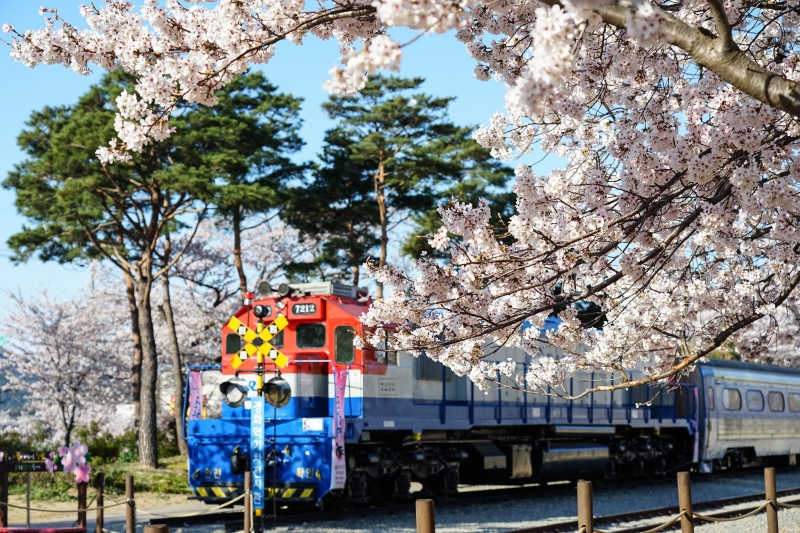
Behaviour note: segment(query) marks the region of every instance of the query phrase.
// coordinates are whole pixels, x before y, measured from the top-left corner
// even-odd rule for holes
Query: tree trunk
[[[381,236],[381,245],[379,261],[379,267],[383,267],[386,265],[388,244],[388,221],[386,205],[385,188],[385,170],[384,163],[381,161],[374,179],[375,191],[379,209]],[[377,299],[383,298],[383,284],[379,282],[377,285]]]
[[[243,268],[241,244],[241,213],[238,206],[236,207],[233,213],[233,220],[232,220],[234,239],[234,248],[233,252],[234,260],[234,264],[238,273],[240,294],[242,301],[244,301],[247,290],[247,282],[245,273]]]
[[[188,447],[182,433],[182,427],[185,414],[183,411],[183,398],[184,386],[183,373],[180,349],[174,320],[174,316],[171,304],[169,281],[169,276],[165,273],[162,278],[163,298],[163,304],[161,311],[168,328],[169,332],[174,385],[175,422],[176,436],[179,450],[182,455],[188,455]]]
[[[357,287],[359,282],[360,272],[359,257],[355,250],[352,247],[350,254],[351,260],[353,281],[353,285]],[[351,246],[355,246],[354,226],[352,222],[348,222],[347,224],[349,240],[351,244]]]
[[[139,450],[139,460],[141,465],[157,468],[158,464],[157,413],[158,408],[157,393],[157,351],[155,342],[151,302],[152,279],[150,275],[150,265],[148,264],[141,268],[147,272],[137,280],[136,289],[139,314],[139,327],[141,335],[142,355],[141,408],[141,424],[138,442]]]
[[[124,277],[131,321],[131,332],[133,344],[133,357],[131,369],[132,389],[132,399],[134,407],[134,431],[136,443],[138,442],[141,417],[140,407],[141,387],[142,353],[142,346],[139,325],[139,316],[133,279],[129,272],[124,271]]]
[[[69,447],[71,442],[71,435],[74,428],[74,422],[75,416],[76,406],[72,406],[71,411],[68,422],[66,424],[65,431],[65,435],[64,439],[66,448]]]

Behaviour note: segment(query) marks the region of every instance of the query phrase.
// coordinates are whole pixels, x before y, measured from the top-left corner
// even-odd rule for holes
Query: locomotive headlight
[[[244,380],[238,379],[234,379],[229,381],[221,383],[219,387],[225,402],[231,407],[238,407],[244,403],[247,397],[247,384]]]
[[[265,384],[264,388],[266,400],[271,406],[278,408],[283,407],[288,404],[288,403],[291,398],[291,388],[288,382],[282,377],[278,376],[271,379]]]

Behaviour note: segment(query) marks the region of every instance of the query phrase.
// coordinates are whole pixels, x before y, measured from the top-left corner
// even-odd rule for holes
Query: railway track
[[[679,506],[671,506],[598,517],[594,517],[594,525],[596,529],[607,530],[613,527],[613,533],[638,533],[652,529],[671,517],[677,515],[680,511]],[[713,518],[732,518],[746,514],[756,508],[715,511],[721,508],[753,502],[763,502],[765,498],[764,493],[693,503],[692,507],[694,511]],[[574,533],[578,527],[578,521],[569,521],[508,531],[504,533]],[[800,487],[776,492],[779,498],[797,496],[797,498],[783,501],[787,503],[800,503]],[[660,519],[646,524],[628,527],[624,527],[626,523],[638,522],[647,519]],[[679,522],[663,531],[680,528]],[[695,524],[704,523],[695,518]]]
[[[274,520],[277,525],[285,525],[334,521],[345,518],[366,518],[396,514],[408,514],[413,516],[415,509],[414,501],[421,497],[429,497],[422,493],[417,493],[407,500],[386,501],[382,504],[356,505],[350,508],[318,511],[294,511],[290,509],[278,509],[278,513]],[[466,491],[447,498],[435,498],[437,508],[511,501],[575,495],[575,485],[569,482],[562,485],[513,487],[499,489]],[[240,530],[243,522],[241,508],[225,510],[188,518],[153,518],[151,524],[164,524],[174,527],[213,523],[218,523],[230,531]],[[667,518],[680,512],[676,505],[605,516],[595,517],[595,526],[601,530],[647,519]],[[764,500],[764,493],[694,503],[693,508],[696,512],[717,518],[731,517],[746,513],[750,510],[721,511],[716,514],[710,513],[717,509],[733,505]],[[552,533],[573,532],[577,530],[577,521],[573,520],[529,528],[508,531],[507,533]],[[664,484],[675,485],[672,477],[653,480],[642,480],[624,483],[626,487],[636,486],[651,487]],[[662,521],[624,529],[615,529],[613,533],[635,533],[648,530]],[[783,498],[797,495],[800,502],[800,487],[778,491],[778,496]],[[724,473],[705,475],[701,478],[705,483],[724,478]],[[615,489],[619,484],[612,484],[594,488],[596,492]],[[265,524],[271,525],[274,517],[270,513],[265,519]],[[791,504],[796,500],[784,500]]]

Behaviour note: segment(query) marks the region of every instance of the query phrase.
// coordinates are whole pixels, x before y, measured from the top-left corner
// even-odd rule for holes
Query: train
[[[372,303],[363,288],[329,282],[271,285],[264,282],[221,330],[221,364],[189,366],[186,382],[183,433],[189,447],[188,474],[193,497],[213,505],[226,502],[244,493],[245,472],[252,472],[257,511],[272,505],[304,507],[394,501],[410,497],[413,482],[420,483],[422,493],[440,497],[455,493],[461,484],[538,484],[585,479],[600,483],[617,479],[663,476],[681,469],[706,473],[766,464],[792,466],[800,450],[800,370],[717,359],[698,364],[678,383],[657,384],[610,392],[594,392],[574,401],[499,387],[484,391],[432,359],[386,349],[388,339],[374,349],[356,349],[353,336],[366,332],[359,319]],[[580,371],[564,384],[565,392],[576,396],[592,383],[612,377]],[[512,360],[523,370],[530,356],[516,348],[494,347],[488,360]],[[642,372],[633,369],[628,377],[635,380]]]

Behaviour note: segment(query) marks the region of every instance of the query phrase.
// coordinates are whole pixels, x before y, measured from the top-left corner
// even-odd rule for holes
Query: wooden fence
[[[682,533],[694,533],[694,526],[697,521],[716,522],[733,522],[766,511],[766,533],[778,533],[778,508],[798,508],[799,506],[778,502],[774,468],[766,468],[764,472],[765,486],[765,499],[760,506],[739,516],[728,518],[706,516],[693,511],[692,502],[690,477],[688,472],[681,472],[677,474],[679,513],[664,523],[641,533],[656,533],[679,523]],[[592,486],[591,481],[578,481],[577,486],[577,533],[605,533],[594,527],[594,520]],[[435,516],[433,499],[416,500],[416,533],[435,533]]]

